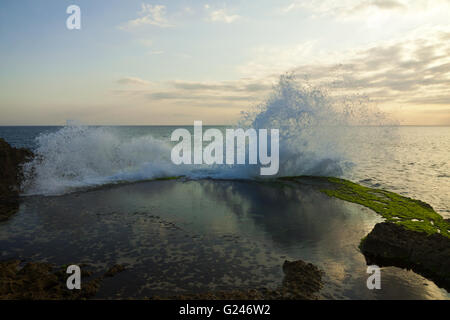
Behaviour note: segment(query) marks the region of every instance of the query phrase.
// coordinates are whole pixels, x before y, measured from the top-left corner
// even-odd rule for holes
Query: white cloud
[[[140,17],[129,21],[118,28],[126,30],[145,25],[151,25],[164,28],[165,27],[172,27],[173,25],[167,20],[166,15],[166,6],[162,5],[155,5],[147,4],[143,3],[139,15]]]
[[[137,77],[124,77],[118,80],[117,79],[117,83],[123,85],[135,85],[146,86],[151,84],[150,82]]]
[[[218,22],[231,23],[241,18],[239,15],[235,14],[229,14],[226,9],[222,9],[214,10],[210,12],[209,16],[209,20],[213,22]],[[209,9],[209,6],[206,8],[206,6],[204,7],[207,9]]]
[[[184,103],[215,107],[216,106],[231,108],[245,109],[250,104],[258,103],[262,98],[268,94],[272,87],[272,83],[266,79],[242,79],[231,81],[208,81],[204,82],[192,81],[184,81],[180,80],[164,82],[156,82],[152,83],[138,78],[131,77],[127,77],[117,81],[122,84],[130,84],[129,88],[117,90],[113,90],[116,95],[132,98],[143,99],[146,101],[175,101],[182,104]],[[144,83],[152,85],[145,88],[137,88]]]
[[[412,1],[400,0],[342,0],[338,1],[332,0],[295,0],[287,6],[281,8],[281,12],[288,13],[297,10],[306,10],[311,12],[314,17],[332,17],[341,20],[365,20],[368,18],[381,15],[385,17],[393,16],[397,18],[413,18],[427,16],[433,13],[448,12],[450,0],[416,0]]]
[[[343,95],[357,93],[368,94],[374,101],[391,106],[405,105],[414,106],[436,105],[441,106],[450,106],[450,41],[450,27],[439,27],[427,28],[423,27],[410,32],[408,36],[401,36],[390,40],[339,52],[321,52],[311,43],[289,47],[258,48],[252,61],[238,69],[245,75],[250,75],[263,79],[275,79],[277,75],[290,70],[294,72],[301,77],[305,76],[312,84],[331,86],[337,88],[336,92]]]
[[[261,46],[253,49],[252,55],[253,59],[247,63],[238,67],[238,71],[245,76],[260,77],[266,77],[273,74],[275,77],[284,72],[299,65],[306,63],[314,63],[318,57],[318,51],[316,47],[317,41],[313,40],[289,46]]]

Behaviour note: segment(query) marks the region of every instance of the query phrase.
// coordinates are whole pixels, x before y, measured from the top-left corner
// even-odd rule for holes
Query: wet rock
[[[307,263],[301,260],[291,262],[285,261],[283,265],[283,271],[285,274],[283,281],[283,289],[285,293],[290,295],[297,299],[299,298],[306,299],[315,299],[315,293],[319,291],[322,287],[322,276],[323,272],[314,265],[310,263]]]
[[[104,277],[112,277],[117,274],[125,270],[125,266],[118,264],[110,268],[104,275]]]
[[[18,198],[20,186],[23,177],[21,168],[21,164],[31,159],[33,155],[32,152],[26,149],[20,149],[11,147],[4,139],[0,138],[0,221],[5,220],[15,213],[19,207],[19,203]]]
[[[365,257],[368,264],[375,264],[381,266],[393,266],[410,269],[432,280],[438,285],[450,291],[450,239],[437,233],[428,235],[426,233],[409,230],[395,223],[384,222],[376,225],[374,228],[361,243],[360,248]]]
[[[93,276],[95,272],[92,271],[90,266],[86,264],[80,264],[81,272],[81,289],[68,290],[66,282],[69,275],[66,272],[68,265],[57,267],[49,263],[35,262],[22,263],[20,260],[0,261],[0,300],[81,300],[94,298],[98,291],[105,277],[112,277],[118,273],[124,271],[125,267],[121,265],[115,265],[109,269],[102,275]]]
[[[38,300],[85,299],[93,297],[99,289],[101,279],[95,279],[89,282],[83,281],[81,290],[68,290],[66,284],[67,276],[65,268],[55,269],[52,265],[47,263],[31,262],[27,263],[21,268],[21,261],[17,260],[0,262],[0,299],[24,300]]]
[[[162,299],[185,300],[313,300],[318,299],[317,294],[323,285],[322,278],[323,272],[311,263],[307,263],[301,260],[291,262],[285,261],[283,265],[283,271],[285,275],[281,287],[274,289],[263,288],[255,289],[210,292],[195,294],[187,294],[169,297],[166,298],[157,296],[152,298],[157,300]]]
[[[10,197],[12,198],[0,199],[0,221],[2,221],[6,220],[13,215],[19,210],[19,200],[18,198],[14,198]]]
[[[20,149],[12,147],[3,139],[0,137],[0,198],[6,198],[18,195],[19,188],[23,177],[21,171],[20,165],[26,161],[30,160],[33,154],[30,150],[22,148]]]

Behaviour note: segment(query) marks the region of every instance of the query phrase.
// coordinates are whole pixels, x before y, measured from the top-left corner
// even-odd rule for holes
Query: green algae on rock
[[[413,231],[424,232],[429,235],[437,233],[445,237],[450,238],[450,223],[440,215],[434,211],[432,207],[426,203],[419,200],[408,198],[392,192],[380,189],[375,189],[363,186],[344,179],[334,178],[327,178],[327,180],[333,184],[334,188],[320,190],[329,196],[334,197],[350,202],[360,204],[373,210],[379,214],[389,222],[401,225],[407,229]]]

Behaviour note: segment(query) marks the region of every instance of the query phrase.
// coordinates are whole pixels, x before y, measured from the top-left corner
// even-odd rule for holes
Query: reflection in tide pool
[[[289,186],[274,182],[259,182],[201,180],[197,181],[157,181],[115,186],[56,197],[26,197],[18,213],[7,221],[0,223],[0,235],[1,259],[19,258],[31,261],[46,261],[60,265],[68,263],[86,263],[101,269],[117,263],[128,265],[126,271],[106,280],[98,293],[97,298],[139,298],[195,292],[279,286],[283,277],[281,266],[285,260],[301,259],[315,264],[326,272],[325,285],[321,292],[323,298],[344,299],[449,299],[448,293],[430,281],[412,272],[392,267],[382,269],[382,289],[370,291],[366,286],[367,277],[365,259],[358,249],[359,241],[382,219],[370,210],[357,205],[330,198],[319,192],[316,186],[308,184]]]

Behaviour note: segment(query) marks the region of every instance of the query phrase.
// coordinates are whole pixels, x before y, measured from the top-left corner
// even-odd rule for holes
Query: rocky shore
[[[4,139],[0,138],[0,217],[0,221],[8,219],[12,215],[19,209],[19,195],[20,185],[23,178],[21,167],[21,164],[29,160],[33,157],[33,153],[29,149],[11,147]]]
[[[307,182],[317,185],[320,191],[331,197],[362,205],[376,212],[384,218],[385,222],[376,224],[374,228],[366,237],[361,240],[360,249],[364,255],[368,265],[373,264],[381,266],[393,266],[410,269],[432,280],[438,285],[450,292],[450,219],[445,219],[440,215],[428,204],[424,202],[381,189],[376,189],[363,186],[347,180],[331,177],[294,176],[279,178],[280,181],[292,183],[302,183]]]
[[[373,210],[385,218],[385,222],[376,224],[374,228],[360,243],[360,248],[365,257],[368,264],[376,264],[380,266],[393,266],[410,269],[432,280],[438,285],[450,292],[450,219],[445,219],[435,211],[430,205],[419,200],[409,198],[384,190],[365,187],[346,180],[335,178],[326,178],[332,183],[331,188],[321,190],[328,195],[344,200],[360,204]]]
[[[85,265],[81,265],[82,269],[81,276],[83,280],[82,285],[80,290],[71,290],[67,289],[66,282],[68,275],[66,271],[67,266],[56,267],[48,263],[34,262],[23,263],[19,260],[8,261],[0,262],[0,300],[76,300],[93,298],[97,292],[102,282],[105,277],[112,277],[118,273],[125,270],[124,266],[120,265],[113,266],[102,275],[94,277],[93,271],[89,271],[89,266]]]
[[[432,280],[438,285],[450,292],[450,239],[437,233],[429,235],[425,233],[409,230],[400,225],[388,222],[376,224],[374,228],[361,243],[360,248],[365,257],[368,265],[375,264],[381,266],[395,266],[410,269]]]
[[[66,286],[67,275],[66,270],[67,266],[56,267],[48,263],[34,262],[25,263],[18,260],[0,262],[0,300],[76,300],[94,298],[104,279],[108,277],[113,277],[117,274],[126,270],[123,265],[115,265],[101,275],[94,276],[88,265],[82,265],[82,285],[81,290],[68,290]],[[285,261],[283,265],[284,278],[280,287],[275,289],[264,288],[256,289],[210,292],[195,294],[189,294],[167,297],[154,296],[149,299],[154,300],[174,299],[179,300],[279,300],[313,300],[318,299],[317,294],[323,285],[322,280],[323,272],[311,263],[307,263],[301,260],[291,262]]]
[[[285,261],[283,265],[284,278],[280,287],[275,289],[264,288],[245,290],[237,290],[227,291],[209,292],[197,294],[187,294],[169,297],[154,297],[151,299],[198,300],[314,300],[318,299],[318,293],[323,286],[322,277],[324,273],[314,265],[300,260],[294,261]]]

